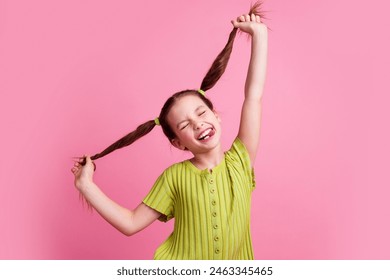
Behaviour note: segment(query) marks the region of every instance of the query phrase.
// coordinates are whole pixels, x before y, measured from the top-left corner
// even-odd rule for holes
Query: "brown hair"
[[[204,78],[199,89],[206,91],[212,88],[218,81],[223,74],[227,66],[233,47],[233,43],[238,30],[237,28],[233,28],[229,36],[228,41],[222,51],[217,56]],[[174,139],[175,135],[168,123],[166,118],[170,110],[175,103],[177,99],[187,95],[195,95],[202,99],[205,104],[213,111],[213,104],[208,98],[201,94],[196,90],[185,90],[176,93],[169,97],[162,108],[159,117],[160,124],[164,133],[170,141]],[[130,145],[137,140],[150,132],[156,125],[154,120],[150,120],[140,125],[133,131],[123,137],[99,153],[92,156],[91,159],[95,160],[104,156],[116,150]],[[264,15],[260,9],[262,2],[258,0],[250,9],[249,14],[259,15],[262,19]],[[85,165],[87,159],[84,158],[81,164]]]

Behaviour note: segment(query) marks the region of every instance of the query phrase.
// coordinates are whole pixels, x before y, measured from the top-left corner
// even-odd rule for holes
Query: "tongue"
[[[210,130],[210,132],[203,137],[199,139],[201,140],[204,140],[214,135],[215,134],[214,130]]]

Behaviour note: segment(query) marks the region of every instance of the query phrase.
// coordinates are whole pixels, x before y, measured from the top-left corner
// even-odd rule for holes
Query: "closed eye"
[[[197,116],[201,116],[206,113],[206,111],[204,111],[202,112]]]
[[[182,130],[186,128],[189,124],[188,122],[187,124],[186,124],[179,129]]]

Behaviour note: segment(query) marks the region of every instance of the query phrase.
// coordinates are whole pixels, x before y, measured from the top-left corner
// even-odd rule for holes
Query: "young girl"
[[[74,164],[72,171],[75,177],[75,186],[94,209],[113,226],[123,233],[130,236],[145,228],[156,220],[165,221],[175,218],[174,230],[168,238],[156,251],[154,259],[254,259],[250,231],[250,208],[251,194],[255,186],[253,167],[258,147],[261,117],[261,101],[265,78],[267,54],[267,28],[261,21],[260,4],[256,2],[249,14],[243,15],[232,21],[234,28],[230,35],[228,43],[213,64],[203,81],[200,90],[187,90],[176,93],[166,101],[158,118],[140,125],[137,129],[116,142],[101,153],[91,157],[86,155]],[[93,181],[94,160],[122,147],[129,145],[152,130],[156,125],[161,125],[163,132],[175,148],[189,151],[194,155],[191,159],[172,165],[161,174],[144,200],[133,210],[129,210],[119,205],[107,197]],[[227,152],[223,152],[221,145],[221,131],[220,118],[214,110],[211,102],[205,95],[205,91],[213,87],[225,70],[232,48],[233,42],[238,29],[252,36],[251,56],[245,86],[245,98],[242,108],[239,132],[231,147]]]

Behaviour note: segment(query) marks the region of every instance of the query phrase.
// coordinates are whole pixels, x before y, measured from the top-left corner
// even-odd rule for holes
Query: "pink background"
[[[231,28],[230,20],[248,10],[251,1],[178,1],[56,1],[42,0],[32,1],[4,1],[0,2],[0,90],[1,94],[0,231],[0,259],[151,259],[156,248],[169,234],[174,224],[156,222],[142,232],[129,238],[122,235],[96,214],[83,209],[73,184],[71,157],[98,152],[146,120],[154,118],[167,97],[179,90],[198,87],[207,69],[225,43]],[[269,19],[265,21],[270,28],[268,76],[263,105],[263,121],[260,152],[256,164],[257,188],[253,195],[252,232],[256,259],[390,259],[389,103],[389,22],[386,18],[389,5],[378,1],[296,1],[268,0],[265,5]],[[130,208],[135,207],[147,193],[156,178],[166,166],[189,156],[171,147],[158,128],[132,146],[99,160],[95,180],[108,195],[121,204]],[[245,35],[236,40],[231,60],[225,75],[209,94],[223,118],[223,147],[228,147],[236,134],[250,47]]]

